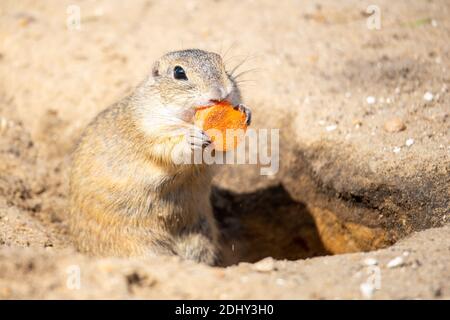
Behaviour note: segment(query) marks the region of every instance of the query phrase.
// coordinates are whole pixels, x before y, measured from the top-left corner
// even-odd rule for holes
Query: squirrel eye
[[[175,66],[174,68],[173,75],[174,73],[174,78],[178,80],[188,80],[187,76],[186,75],[185,70],[180,66]]]

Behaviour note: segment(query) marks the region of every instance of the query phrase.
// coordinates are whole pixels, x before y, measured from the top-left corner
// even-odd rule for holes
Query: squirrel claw
[[[202,130],[201,130],[196,129],[191,131],[188,135],[188,142],[192,150],[193,149],[205,148],[209,146],[212,142],[209,136]]]
[[[234,108],[245,114],[246,118],[246,125],[249,126],[251,124],[252,114],[251,110],[243,104],[240,104],[234,107]]]

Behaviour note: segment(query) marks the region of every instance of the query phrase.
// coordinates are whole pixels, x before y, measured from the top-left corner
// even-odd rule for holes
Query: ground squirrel
[[[216,264],[219,258],[218,245],[218,230],[213,216],[210,198],[212,167],[205,164],[186,164],[176,165],[173,161],[173,156],[184,156],[212,144],[209,137],[200,129],[192,125],[196,108],[226,100],[246,113],[248,122],[250,121],[250,110],[241,104],[241,96],[236,81],[226,70],[220,54],[195,49],[167,53],[155,62],[149,76],[140,84],[132,94],[99,114],[85,130],[74,153],[70,182],[70,229],[79,250],[92,255],[134,256],[177,255],[183,258],[210,264]]]

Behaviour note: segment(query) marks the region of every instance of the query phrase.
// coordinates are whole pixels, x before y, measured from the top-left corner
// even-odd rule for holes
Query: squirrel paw
[[[252,114],[250,109],[243,104],[240,104],[234,107],[234,108],[245,114],[246,118],[246,124],[248,127],[251,123]]]
[[[202,130],[196,127],[190,127],[185,131],[185,135],[183,141],[175,145],[171,151],[171,156],[173,163],[178,164],[191,164],[196,161],[195,154],[202,154],[204,149],[213,144],[208,135]],[[194,160],[192,157],[194,154]]]
[[[192,150],[204,149],[205,148],[210,145],[211,145],[212,142],[209,136],[202,130],[198,128],[194,127],[188,131],[186,138],[189,145]]]

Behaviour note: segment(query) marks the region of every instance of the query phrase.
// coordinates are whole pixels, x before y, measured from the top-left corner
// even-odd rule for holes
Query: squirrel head
[[[220,101],[226,100],[236,106],[240,101],[240,93],[235,81],[227,72],[221,56],[218,54],[197,49],[187,49],[189,50],[176,51],[168,53],[163,56],[154,63],[150,76],[143,84],[141,89],[148,94],[145,95],[153,100],[148,102],[154,104],[156,98],[160,104],[159,108],[165,108],[164,113],[169,113],[173,116],[177,116],[186,121],[195,113],[196,107],[212,105]]]

